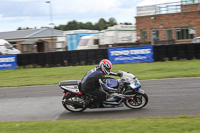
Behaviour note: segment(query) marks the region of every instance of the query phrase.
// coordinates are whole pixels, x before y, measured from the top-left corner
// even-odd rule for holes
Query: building
[[[52,52],[57,51],[57,41],[58,37],[63,36],[63,31],[53,29],[49,28],[44,28],[40,29],[35,29],[21,30],[5,32],[0,32],[0,39],[4,39],[11,43],[14,46],[23,53],[28,53],[47,52]]]
[[[140,43],[151,43],[151,45],[162,44],[167,44],[190,43],[194,37],[200,36],[200,0],[183,0],[179,2],[177,2],[160,4],[147,6],[141,6],[137,7],[136,26],[137,38]]]

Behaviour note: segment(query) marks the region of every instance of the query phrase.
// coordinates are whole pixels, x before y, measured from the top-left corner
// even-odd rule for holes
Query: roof
[[[41,43],[41,41],[44,42],[46,41],[39,39],[30,39],[28,40],[27,40],[21,43],[22,44],[33,44],[40,41]]]
[[[4,32],[0,32],[0,39],[6,39],[10,40],[15,39],[23,39],[38,38],[50,37],[61,36],[63,35],[63,31],[59,30],[57,30],[49,28],[43,28],[41,29],[36,29],[20,30],[14,31]]]

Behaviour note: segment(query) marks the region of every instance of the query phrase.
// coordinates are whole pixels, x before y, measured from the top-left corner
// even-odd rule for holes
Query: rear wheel
[[[146,93],[142,94],[143,93],[139,93],[137,94],[133,97],[133,100],[130,99],[125,102],[125,105],[130,108],[133,109],[140,109],[144,107],[144,105],[145,107],[148,102],[148,97]]]
[[[66,104],[64,101],[67,100],[77,102],[81,104],[84,104],[84,100],[79,97],[78,96],[71,93],[67,93],[67,95],[63,97],[62,101],[63,100],[63,102],[62,103],[65,109],[72,112],[81,112],[85,110],[87,108],[85,107],[80,107],[78,108],[73,106],[69,104]]]

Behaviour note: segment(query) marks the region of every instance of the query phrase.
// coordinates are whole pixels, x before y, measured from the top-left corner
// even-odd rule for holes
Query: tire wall
[[[184,59],[189,60],[196,59],[200,59],[200,44],[198,43],[193,43],[189,44],[183,44],[167,45],[162,45],[154,46],[154,60],[157,61],[164,61],[169,60],[171,61],[176,60],[180,60]]]
[[[80,50],[68,51],[56,52],[40,53],[20,54],[17,55],[17,65],[20,66],[32,66],[32,67],[36,66],[45,67],[63,66],[67,66],[88,65],[97,64],[103,59],[108,59],[108,54],[107,49],[93,49],[91,50]],[[200,44],[198,43],[193,43],[189,44],[183,44],[165,45],[161,45],[153,46],[154,58],[155,62],[160,61],[164,61],[171,60],[169,61],[185,59],[189,60],[196,59],[200,59]]]
[[[81,50],[67,51],[57,52],[39,53],[22,54],[18,54],[17,57],[17,65],[20,66],[32,66],[32,67],[36,66],[45,67],[64,66],[70,66],[83,65],[87,65],[98,64],[102,59],[106,59],[108,58],[107,49],[95,49],[93,50]]]

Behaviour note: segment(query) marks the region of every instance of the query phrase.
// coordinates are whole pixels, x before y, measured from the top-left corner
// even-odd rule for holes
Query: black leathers
[[[100,102],[104,101],[106,98],[106,94],[105,92],[100,90],[101,85],[100,84],[99,79],[101,79],[101,80],[105,87],[106,85],[107,87],[106,83],[106,79],[103,72],[101,71],[99,67],[95,67],[86,74],[81,81],[81,89],[84,93],[89,94],[95,96],[96,96],[95,100]],[[111,75],[117,76],[117,73],[111,72],[110,76]]]

